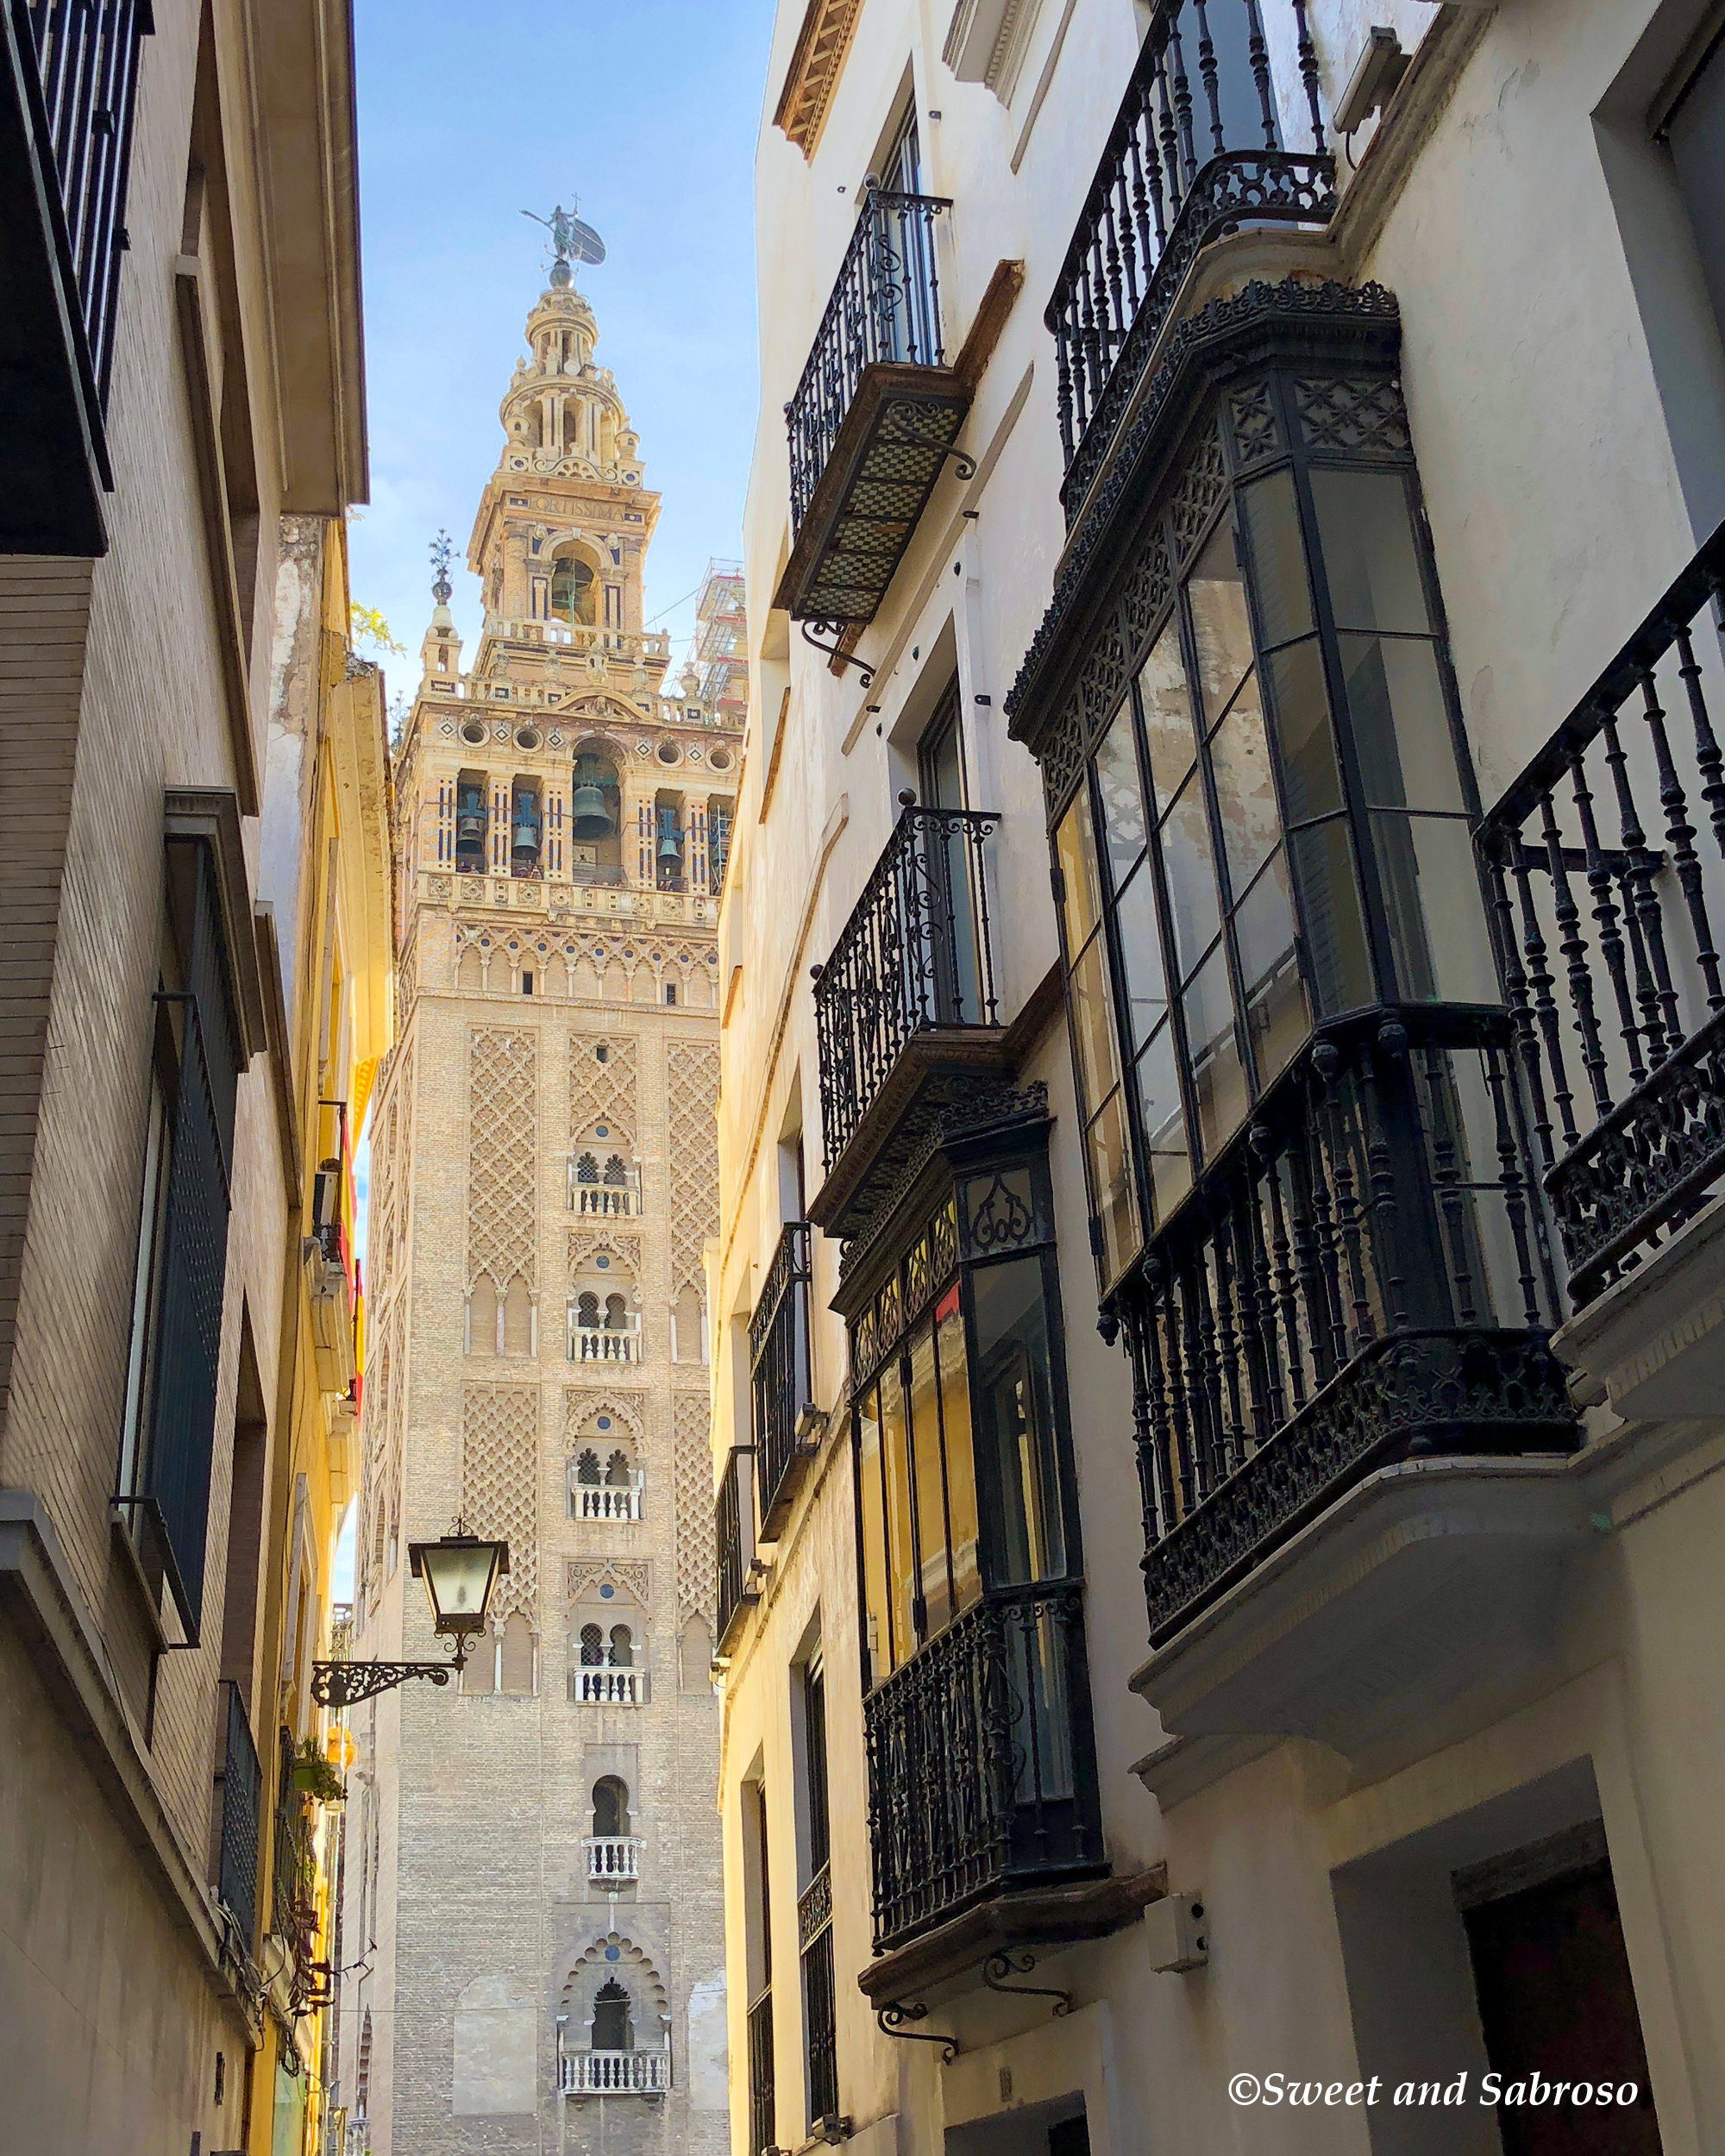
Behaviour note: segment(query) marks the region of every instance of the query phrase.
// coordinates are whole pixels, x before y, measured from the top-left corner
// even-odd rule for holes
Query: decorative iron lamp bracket
[[[942,2046],[942,2065],[948,2064],[959,2054],[957,2040],[950,2034],[921,2031],[903,2027],[904,2022],[923,2021],[930,2011],[925,2002],[891,2002],[876,2009],[877,2023],[884,2034],[905,2040],[917,2040]]]
[[[1063,2018],[1074,2011],[1074,1996],[1069,1990],[1007,1982],[1008,1976],[1029,1976],[1037,1966],[1035,1953],[1027,1951],[1014,1952],[1007,1949],[989,1956],[982,1967],[982,1980],[985,1985],[996,1992],[1008,1995],[1047,1997],[1056,2002],[1052,2010],[1055,2018]]]
[[[874,671],[852,654],[844,650],[838,642],[826,643],[814,633],[817,630],[828,631],[837,636],[843,634],[843,624],[829,619],[811,619],[802,623],[802,635],[806,642],[833,661],[858,669],[861,685],[865,689],[873,684]]]
[[[358,1662],[322,1661],[314,1663],[310,1692],[314,1702],[334,1712],[358,1703],[413,1679],[421,1678],[440,1686],[448,1686],[452,1673],[463,1668],[465,1658],[451,1662]]]

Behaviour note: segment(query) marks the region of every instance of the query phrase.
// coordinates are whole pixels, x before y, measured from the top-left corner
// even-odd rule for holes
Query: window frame
[[[920,1204],[904,1206],[898,1233],[877,1250],[845,1293],[862,1689],[865,1700],[975,1608],[996,1595],[1021,1595],[1028,1585],[1075,1583],[1082,1578],[1082,1562],[1051,1181],[1047,1162],[1048,1119],[1039,1113],[1035,1120],[949,1145],[919,1188]],[[1003,1494],[992,1462],[977,1451],[981,1409],[976,1282],[983,1275],[1028,1261],[1036,1265],[1047,1353],[1046,1382],[1050,1422],[1043,1455],[1065,1564],[1060,1572],[1033,1583],[1012,1579],[1007,1558]],[[928,1559],[920,1547],[917,1451],[910,1391],[914,1344],[938,1334],[939,1309],[955,1290],[961,1315],[969,1467],[976,1525],[976,1589],[961,1607],[951,1546],[951,1479],[947,1448],[944,1391],[937,1353],[934,1384],[949,1606],[944,1623],[930,1626],[922,1581]],[[885,1443],[877,1438],[881,1545],[872,1559],[864,1512],[862,1423],[867,1403],[894,1372],[906,1407],[905,1485],[900,1494],[889,1482]],[[911,1576],[917,1583],[908,1640],[899,1651],[887,1507],[900,1495],[912,1534]],[[1023,1225],[1011,1233],[985,1221],[971,1194],[985,1181],[1013,1195],[1006,1176],[1016,1175],[1029,1189]],[[888,1638],[871,1645],[871,1574],[878,1564]],[[882,1300],[896,1294],[900,1312],[897,1330],[883,1344],[878,1336]],[[928,1277],[913,1311],[908,1305],[910,1270],[925,1249]]]
[[[1464,724],[1429,530],[1411,447],[1348,452],[1303,442],[1295,380],[1290,370],[1271,363],[1260,378],[1270,401],[1270,451],[1248,454],[1224,421],[1226,395],[1205,399],[1134,542],[1134,561],[1161,546],[1168,565],[1167,587],[1136,626],[1125,627],[1120,592],[1097,617],[1092,645],[1119,631],[1121,681],[1076,758],[1076,776],[1048,790],[1048,838],[1073,1081],[1083,1134],[1083,1169],[1099,1292],[1110,1297],[1250,1125],[1264,1097],[1325,1030],[1367,1012],[1408,1007],[1496,1012],[1502,1002],[1412,997],[1401,989],[1381,862],[1371,838],[1376,821],[1389,816],[1452,822],[1469,833],[1483,811]],[[1462,806],[1453,811],[1402,810],[1369,800],[1341,647],[1344,635],[1424,645],[1432,652]],[[1393,478],[1401,491],[1426,630],[1344,630],[1339,623],[1312,479],[1327,472]],[[1151,771],[1141,674],[1170,624],[1176,630],[1188,718],[1193,718],[1195,768],[1176,792],[1196,783],[1202,802],[1219,926],[1182,980],[1177,960],[1172,896]],[[1258,1071],[1236,926],[1240,909],[1280,854],[1292,903],[1295,963],[1308,1014],[1302,1041],[1266,1080]],[[1255,681],[1277,825],[1276,838],[1241,893],[1234,892],[1211,749],[1249,680]],[[1313,887],[1295,862],[1295,839],[1327,824],[1342,828],[1370,974],[1370,1000],[1323,1008],[1314,959]],[[1315,648],[1339,801],[1334,809],[1290,823],[1273,661],[1305,642]],[[1098,915],[1076,957],[1100,948],[1107,975],[1103,1000],[1115,1076],[1101,1100],[1091,1100],[1082,1063],[1060,836],[1081,800],[1088,827]],[[1190,589],[1210,546],[1229,532],[1245,605],[1251,664],[1214,717],[1205,711]],[[1209,1147],[1203,1143],[1186,999],[1218,950],[1225,955],[1234,1046],[1245,1092],[1243,1114]],[[1245,507],[1249,489],[1288,475],[1310,624],[1272,643],[1265,632],[1264,566],[1255,561]],[[1185,1138],[1187,1186],[1166,1205],[1157,1206],[1154,1168],[1137,1074],[1165,1027]],[[1126,886],[1150,875],[1165,1014],[1135,1045],[1120,901]],[[1127,724],[1144,829],[1141,851],[1124,879],[1117,882],[1110,856],[1099,755],[1120,718]],[[1118,1095],[1136,1242],[1110,1267],[1091,1134]],[[1183,538],[1176,527],[1182,498],[1208,450],[1220,474],[1214,498]],[[1483,948],[1490,950],[1488,897],[1473,863]],[[1350,372],[1355,384],[1397,388],[1395,374]]]

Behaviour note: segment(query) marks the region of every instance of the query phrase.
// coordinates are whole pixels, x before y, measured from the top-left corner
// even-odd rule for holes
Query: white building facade
[[[745,547],[753,672],[737,839],[721,922],[721,1224],[712,1289],[732,2138],[738,2156],[826,2139],[893,2151],[1698,2152],[1725,2140],[1719,1865],[1717,1405],[1709,1331],[1721,1264],[1720,923],[1725,905],[1719,590],[1725,565],[1725,60],[1704,4],[1134,0],[784,0],[775,23],[756,176],[763,383]],[[1498,2091],[1586,2084],[1528,2122]],[[1276,2100],[1279,2077],[1341,2093],[1314,2109]]]

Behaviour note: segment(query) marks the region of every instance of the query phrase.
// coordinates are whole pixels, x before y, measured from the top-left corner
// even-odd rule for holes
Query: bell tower
[[[578,2156],[726,2156],[724,1964],[716,1813],[718,1717],[709,1678],[715,1611],[706,1245],[717,1229],[718,917],[741,753],[735,568],[709,572],[691,664],[669,678],[669,637],[643,625],[643,570],[659,505],[570,260],[600,260],[598,236],[561,210],[549,222],[557,255],[501,403],[502,444],[465,552],[484,604],[470,665],[455,629],[452,546],[438,536],[419,687],[395,759],[398,1036],[374,1093],[357,1651],[393,1661],[413,1651],[417,1612],[401,1553],[455,1513],[509,1543],[511,1569],[458,1690],[436,1707],[398,1692],[354,1734],[366,1860],[348,1868],[350,1920],[377,1947],[345,1991],[343,2013],[369,2029],[367,2130],[375,2156],[470,2156],[476,2121],[509,2115],[533,2147]],[[443,1881],[462,1879],[465,1912],[453,1945]]]

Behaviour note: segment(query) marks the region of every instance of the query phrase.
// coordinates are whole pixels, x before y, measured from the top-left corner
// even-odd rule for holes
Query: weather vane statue
[[[430,557],[436,573],[432,588],[434,598],[438,604],[447,605],[452,594],[452,587],[449,580],[449,567],[452,552],[452,543],[447,530],[440,530],[430,548]]]
[[[605,248],[597,232],[575,214],[579,199],[572,194],[570,208],[567,210],[559,204],[548,218],[525,210],[521,214],[543,225],[549,233],[554,256],[550,281],[554,289],[566,289],[573,284],[573,264],[600,264],[605,258]]]

